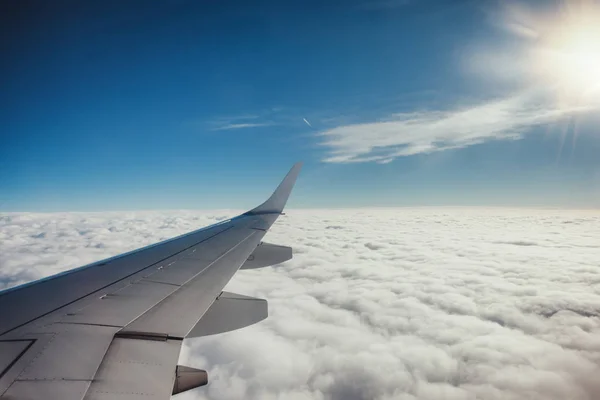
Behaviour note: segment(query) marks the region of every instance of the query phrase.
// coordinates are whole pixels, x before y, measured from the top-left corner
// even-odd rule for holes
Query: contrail
[[[309,127],[313,128],[309,121],[305,118],[303,118],[303,120]]]

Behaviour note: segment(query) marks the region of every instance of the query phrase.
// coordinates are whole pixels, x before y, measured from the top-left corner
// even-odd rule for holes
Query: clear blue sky
[[[249,208],[266,197],[296,160],[306,164],[290,205],[299,207],[401,206],[410,205],[478,205],[600,207],[600,138],[596,100],[572,103],[559,98],[551,80],[537,75],[528,56],[539,42],[522,33],[499,3],[483,1],[377,0],[373,1],[261,1],[257,2],[135,1],[4,1],[0,6],[2,88],[0,92],[0,211],[26,211],[215,208]]]

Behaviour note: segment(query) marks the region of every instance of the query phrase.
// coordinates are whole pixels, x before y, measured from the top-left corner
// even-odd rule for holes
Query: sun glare
[[[538,50],[537,69],[558,86],[563,101],[583,105],[595,100],[600,100],[600,14],[597,9],[579,9],[577,14],[570,13],[562,21],[558,21],[542,39],[542,46]]]

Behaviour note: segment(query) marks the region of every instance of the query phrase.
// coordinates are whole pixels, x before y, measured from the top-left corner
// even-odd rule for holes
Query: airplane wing
[[[42,399],[46,400],[163,399],[207,383],[207,372],[177,364],[183,339],[225,332],[255,323],[267,317],[268,312],[266,300],[221,291],[239,268],[250,269],[283,262],[291,258],[291,248],[261,242],[264,235],[282,212],[301,167],[296,163],[268,200],[259,206],[237,217],[166,241],[14,288],[0,292],[0,399]]]

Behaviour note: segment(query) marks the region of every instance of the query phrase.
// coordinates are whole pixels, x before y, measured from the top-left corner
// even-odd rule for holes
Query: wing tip
[[[302,160],[294,164],[281,182],[269,198],[265,202],[246,213],[254,215],[259,214],[281,214],[286,204],[290,194],[294,186],[303,164]]]

